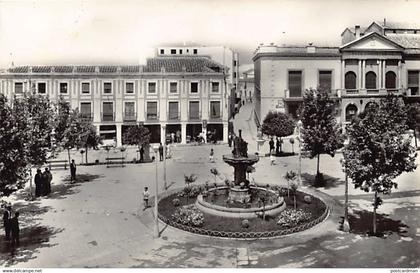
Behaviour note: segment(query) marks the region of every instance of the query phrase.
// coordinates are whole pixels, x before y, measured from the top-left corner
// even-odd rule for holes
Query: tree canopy
[[[145,144],[148,144],[150,140],[150,132],[147,128],[142,125],[136,125],[134,126],[130,126],[127,131],[123,134],[123,138],[124,142],[130,145],[136,145],[140,147]]]
[[[293,119],[288,115],[284,113],[280,112],[274,112],[270,111],[266,116],[264,119],[262,126],[262,132],[267,135],[280,137],[285,137],[293,134],[295,126],[295,123]]]

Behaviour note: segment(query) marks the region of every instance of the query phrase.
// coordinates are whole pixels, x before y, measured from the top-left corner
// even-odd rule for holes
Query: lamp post
[[[165,192],[167,190],[167,186],[166,171],[166,151],[167,149],[166,144],[167,146],[166,139],[166,125],[163,125],[162,128],[163,128],[164,136],[163,151],[164,167],[164,179],[163,177],[164,183],[164,188]]]
[[[302,147],[301,142],[301,134],[302,122],[300,119],[297,123],[298,136],[297,139],[299,143],[299,163],[298,176],[299,182],[302,186],[301,168],[301,151]]]
[[[343,158],[344,169],[345,175],[345,197],[344,212],[344,216],[343,225],[342,227],[344,232],[349,232],[350,230],[350,228],[348,220],[348,177],[345,159]],[[344,148],[346,148],[349,142],[347,138],[344,143]]]
[[[154,210],[155,218],[154,233],[154,237],[157,238],[159,237],[158,215],[158,157],[159,145],[155,144],[153,147],[153,148],[155,155],[155,203]]]

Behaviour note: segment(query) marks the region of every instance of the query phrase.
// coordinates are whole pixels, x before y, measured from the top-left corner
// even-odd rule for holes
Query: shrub
[[[185,225],[191,226],[198,227],[202,226],[204,222],[204,216],[202,212],[194,205],[187,205],[180,208],[177,208],[173,215],[172,213],[172,219],[178,223]]]
[[[305,195],[304,198],[304,202],[308,204],[309,204],[313,201],[312,200],[311,196],[307,195]]]
[[[243,220],[242,220],[241,224],[242,228],[249,228],[249,220],[245,219]]]
[[[279,215],[277,224],[282,226],[283,227],[293,227],[298,225],[309,220],[311,217],[311,213],[301,209],[297,210],[291,209],[286,209]]]
[[[180,205],[180,200],[176,198],[172,200],[172,204],[176,207]]]

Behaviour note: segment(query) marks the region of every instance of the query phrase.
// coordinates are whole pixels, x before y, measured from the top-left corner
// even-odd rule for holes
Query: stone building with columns
[[[115,140],[117,146],[124,145],[122,135],[128,127],[141,123],[151,131],[151,143],[157,143],[162,142],[174,135],[177,142],[186,143],[193,140],[199,133],[210,131],[215,133],[217,140],[227,142],[228,130],[229,94],[226,85],[226,67],[206,57],[200,56],[166,56],[147,59],[146,65],[107,65],[89,66],[73,65],[51,66],[24,66],[12,67],[0,73],[0,93],[5,94],[10,101],[26,92],[33,92],[48,96],[53,101],[57,101],[61,96],[70,103],[72,108],[76,108],[97,127],[97,132],[106,140]]]
[[[296,117],[296,111],[302,102],[302,94],[306,89],[313,88],[327,90],[339,106],[338,121],[344,124],[348,123],[354,115],[364,110],[368,104],[374,102],[390,93],[402,96],[407,102],[420,101],[419,87],[420,67],[420,28],[385,22],[382,23],[374,22],[367,28],[355,27],[345,29],[342,34],[342,45],[335,47],[321,47],[310,44],[306,46],[292,47],[271,45],[260,45],[253,56],[255,72],[255,119],[258,124],[270,110],[286,112]]]

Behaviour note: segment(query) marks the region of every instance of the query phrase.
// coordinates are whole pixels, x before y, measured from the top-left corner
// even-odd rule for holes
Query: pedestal
[[[232,201],[242,203],[249,203],[251,198],[251,196],[248,188],[243,189],[236,187],[234,187],[230,189],[229,193],[229,197]]]

